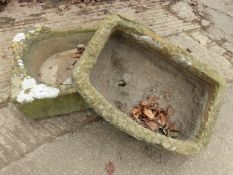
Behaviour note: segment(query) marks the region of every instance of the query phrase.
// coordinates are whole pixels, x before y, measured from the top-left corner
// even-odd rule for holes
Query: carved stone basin
[[[90,78],[91,83],[102,96],[112,105],[129,114],[134,106],[138,104],[142,100],[149,96],[157,96],[159,104],[165,108],[169,105],[174,110],[174,114],[171,118],[172,122],[175,122],[182,130],[179,138],[183,140],[194,136],[197,132],[199,128],[201,120],[201,116],[203,116],[208,97],[208,85],[203,80],[199,79],[191,74],[187,74],[184,70],[180,69],[177,65],[173,64],[157,53],[142,46],[142,44],[136,44],[133,38],[128,35],[117,32],[112,34],[97,60],[95,65],[91,71]]]
[[[66,65],[71,65],[75,60],[70,57],[77,45],[81,43],[86,45],[93,35],[96,28],[85,28],[85,27],[73,30],[65,31],[55,31],[40,27],[36,27],[27,31],[24,33],[20,33],[15,36],[13,40],[13,48],[15,59],[15,64],[13,68],[11,81],[12,87],[11,92],[11,99],[26,116],[36,119],[70,113],[75,111],[79,111],[87,109],[87,105],[79,95],[74,87],[71,77],[73,66],[69,69],[65,69]]]
[[[195,59],[186,51],[174,46],[164,39],[159,37],[152,31],[144,26],[124,18],[117,15],[108,15],[101,24],[90,41],[84,53],[75,68],[73,74],[73,78],[77,84],[77,90],[90,107],[91,107],[106,120],[123,131],[138,139],[154,145],[159,145],[169,150],[186,155],[191,155],[199,151],[208,142],[212,127],[216,118],[225,87],[225,82],[221,75],[207,65],[203,64]],[[179,137],[174,139],[152,131],[141,126],[130,118],[129,114],[133,107],[142,99],[150,94],[158,97],[162,105],[170,105],[174,108],[175,113],[171,120],[177,123],[181,129],[181,133]]]

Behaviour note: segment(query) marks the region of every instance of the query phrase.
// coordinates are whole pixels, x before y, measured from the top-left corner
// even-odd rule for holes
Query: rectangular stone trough
[[[88,44],[86,49],[79,62],[75,67],[73,74],[73,78],[77,86],[77,90],[87,104],[106,120],[123,131],[138,139],[154,145],[158,145],[171,151],[186,155],[191,155],[197,152],[207,144],[218,112],[225,88],[225,81],[220,74],[207,65],[200,62],[189,54],[187,51],[173,45],[164,39],[156,35],[153,31],[142,25],[127,19],[118,15],[108,15],[100,25]],[[145,96],[157,96],[160,104],[164,106],[169,105],[174,109],[174,114],[171,118],[172,122],[177,123],[180,129],[180,135],[176,138],[172,138],[150,130],[140,125],[130,118],[129,114],[133,107],[139,103]]]
[[[71,76],[73,68],[72,63],[78,61],[70,56],[75,52],[74,50],[78,44],[82,44],[86,45],[93,35],[96,28],[87,28],[83,27],[78,29],[66,31],[54,31],[39,26],[31,29],[23,33],[18,33],[13,40],[14,61],[15,63],[12,71],[11,86],[11,100],[14,101],[18,108],[27,116],[35,119],[59,115],[87,109],[87,105],[77,92],[74,87]]]

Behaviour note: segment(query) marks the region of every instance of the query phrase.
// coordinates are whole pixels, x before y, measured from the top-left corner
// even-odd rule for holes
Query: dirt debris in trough
[[[170,122],[169,117],[171,117],[174,113],[174,109],[169,105],[165,108],[161,108],[158,101],[158,97],[154,96],[150,96],[146,99],[141,101],[138,105],[133,108],[131,112],[131,116],[136,122],[144,127],[156,132],[159,132],[169,137],[176,137],[178,136],[180,131],[179,130],[174,122]]]
[[[73,71],[74,67],[78,61],[85,50],[85,45],[83,44],[78,44],[76,48],[77,49],[74,49],[55,54],[50,57],[45,61],[42,64],[38,73],[38,77],[40,81],[50,84],[54,84],[61,85],[61,84],[66,85],[72,84],[71,76]]]
[[[75,65],[80,58],[84,51],[85,51],[85,47],[84,44],[81,44],[77,45],[77,49],[76,47],[77,51],[76,52],[71,54],[70,57],[75,59],[72,61],[72,63],[67,63],[66,66],[66,70],[73,70]]]

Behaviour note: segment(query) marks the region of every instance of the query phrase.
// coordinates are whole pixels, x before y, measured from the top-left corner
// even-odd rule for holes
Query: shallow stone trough
[[[191,56],[188,52],[173,45],[146,27],[118,15],[108,15],[97,27],[78,29],[71,31],[54,31],[38,28],[29,31],[25,34],[18,34],[14,39],[15,64],[12,79],[12,99],[23,113],[32,118],[39,118],[58,115],[86,109],[90,107],[106,120],[123,131],[138,139],[154,145],[158,145],[171,151],[186,155],[191,155],[197,152],[207,144],[220,106],[225,87],[225,80],[214,70]],[[174,115],[170,117],[171,121],[178,124],[181,134],[176,138],[171,138],[143,127],[130,118],[130,110],[147,96],[154,96],[158,97],[160,105],[165,106],[170,105],[174,110]],[[72,53],[78,43],[86,45],[86,49],[77,64],[67,71],[63,66],[70,62],[68,55]]]
[[[22,112],[27,116],[35,119],[59,115],[87,109],[87,105],[77,92],[74,86],[71,78],[72,70],[64,70],[64,66],[69,63],[70,54],[76,47],[78,43],[86,44],[91,38],[95,31],[95,27],[91,28],[85,28],[85,27],[73,30],[65,31],[54,31],[47,28],[38,26],[27,31],[16,35],[13,40],[13,49],[15,58],[14,61],[15,63],[13,68],[11,82],[12,86],[11,93],[11,98]]]

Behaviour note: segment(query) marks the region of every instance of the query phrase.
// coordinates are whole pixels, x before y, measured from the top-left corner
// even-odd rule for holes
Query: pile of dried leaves
[[[145,100],[141,101],[138,105],[133,108],[131,112],[131,117],[138,123],[146,128],[147,128],[153,131],[160,132],[167,136],[172,137],[176,137],[178,136],[180,131],[179,130],[176,126],[175,123],[173,123],[169,121],[169,117],[173,115],[174,113],[174,109],[170,106],[163,108],[160,107],[158,102],[158,98],[154,96],[150,96]]]

